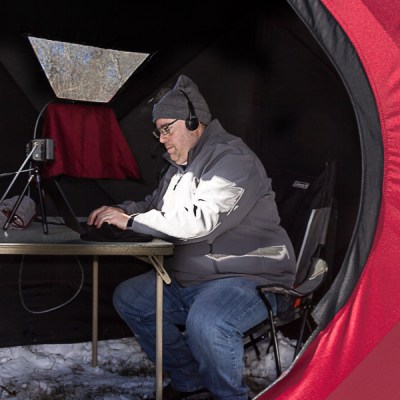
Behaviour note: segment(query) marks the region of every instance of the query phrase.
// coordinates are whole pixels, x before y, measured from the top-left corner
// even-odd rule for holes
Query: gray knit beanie
[[[188,96],[193,106],[194,112],[200,122],[207,125],[211,120],[211,116],[209,108],[205,100],[201,94],[197,86],[191,79],[184,75],[180,75],[174,87],[163,96],[153,107],[152,118],[153,124],[157,119],[164,118],[186,120],[189,115],[189,110],[188,101],[182,91]]]

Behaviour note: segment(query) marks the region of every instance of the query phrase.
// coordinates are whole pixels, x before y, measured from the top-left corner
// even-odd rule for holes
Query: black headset
[[[185,123],[187,129],[191,131],[193,131],[197,129],[199,125],[199,121],[195,113],[195,111],[193,105],[188,96],[183,90],[179,91],[186,97],[188,105],[189,112],[189,116],[186,118]]]

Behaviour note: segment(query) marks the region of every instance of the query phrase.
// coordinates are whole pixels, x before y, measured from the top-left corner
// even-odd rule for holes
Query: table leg
[[[150,256],[149,259],[156,269],[156,350],[156,400],[162,400],[162,385],[163,381],[162,366],[162,346],[163,340],[162,336],[163,302],[163,282],[169,283],[171,282],[170,278],[163,268],[163,256]],[[92,366],[97,367],[97,355],[98,333],[98,268],[99,270],[98,256],[93,256],[93,261],[92,272],[93,276],[92,281],[92,290],[93,294],[92,305]]]
[[[163,280],[161,276],[157,272],[156,289],[156,400],[162,400],[162,384],[163,380],[162,373],[162,345],[163,341],[162,334],[163,303]]]
[[[98,256],[93,256],[92,275],[92,318],[92,366],[95,367],[97,366],[98,332],[98,269],[99,265],[98,260]]]
[[[171,279],[165,270],[163,264],[164,257],[162,256],[149,255],[148,259],[156,270],[156,400],[162,400],[162,384],[163,380],[162,371],[162,348],[163,340],[162,336],[163,322],[163,283],[167,284],[171,284]]]

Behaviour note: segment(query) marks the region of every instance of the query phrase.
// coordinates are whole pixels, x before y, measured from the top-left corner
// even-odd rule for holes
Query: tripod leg
[[[22,201],[23,197],[25,194],[29,186],[29,185],[34,177],[34,175],[30,175],[25,187],[18,198],[14,206],[3,227],[3,230],[7,230],[9,226],[9,225],[13,219],[18,208]]]
[[[22,171],[25,165],[31,158],[31,157],[35,150],[37,146],[37,143],[32,149],[23,162],[20,167],[9,186],[8,187],[2,197],[0,201],[0,205],[3,202],[9,192],[19,175]]]
[[[35,168],[34,174],[38,192],[39,202],[41,210],[42,218],[43,231],[46,235],[48,233],[48,229],[46,213],[43,198],[43,196],[41,184],[41,178],[39,172],[37,168]]]

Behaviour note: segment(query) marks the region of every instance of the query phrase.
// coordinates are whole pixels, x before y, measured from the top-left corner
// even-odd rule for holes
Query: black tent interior
[[[228,131],[243,138],[260,157],[268,170],[297,169],[306,175],[322,169],[326,160],[338,160],[337,197],[339,219],[337,223],[333,275],[337,274],[349,243],[356,218],[360,187],[361,159],[357,127],[351,103],[340,77],[331,62],[289,5],[281,1],[267,2],[263,5],[252,2],[236,6],[225,2],[191,8],[167,7],[165,2],[158,8],[152,3],[135,10],[127,9],[123,2],[112,2],[107,8],[94,11],[65,5],[56,11],[42,3],[18,5],[18,1],[8,6],[7,19],[0,36],[0,126],[3,143],[0,150],[0,173],[17,170],[25,157],[25,145],[30,141],[39,113],[46,103],[54,99],[54,94],[27,39],[27,35],[119,50],[148,52],[152,54],[108,104],[114,110],[126,140],[139,166],[143,178],[125,180],[101,179],[96,181],[63,177],[63,185],[76,213],[85,217],[97,205],[131,199],[139,199],[154,188],[163,165],[161,159],[162,149],[151,135],[151,112],[154,98],[160,89],[172,84],[180,72],[194,78],[208,102],[213,114]],[[2,301],[0,307],[5,323],[0,329],[0,346],[40,343],[71,342],[91,339],[91,284],[90,259],[80,258],[30,256],[23,258],[11,255],[1,257],[0,265]],[[113,310],[111,299],[113,289],[122,280],[147,270],[150,266],[130,258],[101,257],[99,339],[122,337],[130,333]],[[81,282],[83,270],[84,276],[82,290],[74,300],[53,311],[44,312],[64,303],[75,293]],[[19,194],[25,182],[22,177],[13,187],[13,194]],[[10,177],[0,179],[0,194],[8,187]],[[48,214],[55,214],[57,209],[49,202]]]

